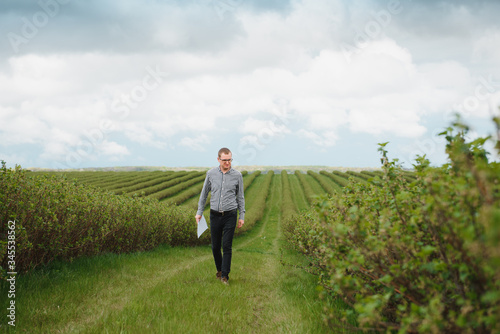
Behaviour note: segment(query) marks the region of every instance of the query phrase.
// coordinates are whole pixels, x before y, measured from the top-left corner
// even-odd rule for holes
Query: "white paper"
[[[198,224],[197,232],[198,234],[198,239],[201,235],[202,233],[208,229],[207,223],[203,215],[202,215],[200,220]]]

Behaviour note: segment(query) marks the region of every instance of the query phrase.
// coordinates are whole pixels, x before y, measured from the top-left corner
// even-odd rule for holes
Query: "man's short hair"
[[[224,147],[225,148],[221,148],[218,153],[218,157],[220,158],[222,154],[231,154],[231,151],[229,149]]]

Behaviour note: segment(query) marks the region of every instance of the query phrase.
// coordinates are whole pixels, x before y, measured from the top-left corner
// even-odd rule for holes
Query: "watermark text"
[[[11,326],[15,327],[16,319],[16,273],[16,264],[15,260],[16,256],[16,221],[8,221],[8,231],[7,256],[8,260],[7,264],[8,270],[7,274],[8,278],[7,277],[8,286],[7,297],[9,301],[7,309],[7,318],[9,319],[8,324]]]

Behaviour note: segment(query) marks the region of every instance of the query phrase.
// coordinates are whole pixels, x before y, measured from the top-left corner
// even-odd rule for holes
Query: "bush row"
[[[244,176],[244,188],[245,196],[247,190],[253,183],[253,182],[257,176],[258,177],[261,173],[260,169],[259,171],[255,171],[249,174],[248,173],[247,171],[243,171],[246,173],[242,176]],[[243,175],[243,172],[242,173]]]
[[[361,328],[384,332],[415,333],[487,333],[500,332],[500,201],[499,164],[488,162],[483,145],[486,139],[480,138],[466,144],[464,139],[468,128],[458,124],[445,132],[449,162],[441,167],[431,167],[429,161],[422,157],[418,159],[411,183],[407,173],[394,161],[389,161],[383,143],[380,148],[384,171],[383,177],[373,180],[375,184],[349,183],[339,196],[321,201],[314,211],[304,213],[298,218],[288,223],[286,235],[291,245],[310,257],[312,266],[319,275],[324,292],[340,298],[353,307],[338,315],[329,310],[326,315],[332,319],[339,316],[345,319],[354,313]]]
[[[305,176],[301,171],[297,170],[294,173],[297,177],[301,186],[305,196],[309,204],[312,204],[314,200],[316,195],[311,186],[308,182]]]
[[[163,181],[159,180],[154,180],[147,182],[152,185],[140,184],[130,187],[126,190],[122,189],[116,192],[116,194],[122,194],[140,196],[146,196],[155,195],[164,190],[192,179],[202,174],[195,172],[185,173],[181,175],[177,175],[177,174],[164,177]],[[128,190],[131,188],[135,190],[132,191]]]
[[[291,191],[289,178],[286,170],[281,170],[282,192],[282,197],[281,208],[282,216],[283,220],[287,220],[296,213],[297,209],[295,204],[292,198],[292,193]]]
[[[196,177],[192,177],[193,175],[189,174],[190,178],[181,182],[176,182],[176,186],[170,185],[161,191],[155,192],[148,196],[155,198],[159,200],[163,200],[180,192],[200,182],[203,182],[206,176],[204,173],[192,173],[196,175],[194,175]],[[177,179],[171,180],[176,181]]]
[[[284,169],[281,173],[282,185],[282,201],[281,205],[282,221],[282,228],[285,239],[292,243],[291,239],[297,236],[302,235],[306,231],[297,231],[298,226],[306,228],[305,224],[297,224],[296,220],[297,208],[293,200],[289,177],[286,171]],[[298,239],[297,242],[293,245],[298,245]],[[300,219],[300,223],[304,222]]]
[[[167,186],[170,184],[175,184],[175,182],[181,182],[188,176],[186,172],[179,172],[177,173],[167,174],[159,176],[151,180],[146,181],[136,184],[128,186],[115,189],[113,191],[116,195],[129,194],[140,193],[141,191],[145,191],[150,188],[155,186],[162,185],[153,190],[163,189],[162,186]]]
[[[348,175],[348,177],[353,177],[355,180],[363,182],[369,181],[367,180],[370,179],[370,176],[366,175],[365,174],[351,171],[348,171],[344,173]]]
[[[129,180],[122,181],[121,183],[117,183],[112,185],[107,185],[105,188],[110,191],[114,191],[119,189],[128,187],[132,186],[149,181],[151,181],[158,178],[164,176],[171,175],[175,172],[166,171],[168,172],[141,172],[140,176],[137,176]],[[181,175],[179,174],[174,174],[179,176]]]
[[[196,236],[196,228],[190,211],[181,207],[170,206],[153,199],[118,196],[89,185],[83,186],[75,180],[69,181],[61,177],[43,175],[38,177],[28,177],[26,172],[19,167],[7,169],[4,162],[0,172],[0,259],[4,274],[10,257],[7,252],[9,229],[8,221],[15,221],[15,257],[16,271],[23,272],[56,259],[70,260],[83,255],[89,256],[104,252],[130,252],[150,249],[160,244],[179,245],[191,245],[199,242]]]
[[[178,205],[184,202],[193,197],[198,196],[198,198],[202,190],[204,182],[204,179],[202,179],[197,183],[196,183],[184,191],[180,191],[177,195],[171,197],[164,201],[162,202],[167,203],[173,205]]]
[[[80,180],[82,183],[89,184],[108,190],[121,188],[150,180],[151,180],[155,177],[157,178],[171,174],[173,172],[105,172],[104,176],[96,180],[88,182],[90,181],[86,180],[87,181]],[[113,177],[114,174],[118,174],[118,177]]]
[[[236,229],[235,234],[240,234],[251,229],[263,216],[266,206],[266,202],[274,172],[269,170],[265,176],[264,182],[259,190],[258,196],[253,202],[251,207],[246,210],[245,217],[245,223],[242,228]]]
[[[107,184],[111,184],[117,182],[122,182],[130,176],[130,173],[102,172],[92,172],[96,174],[95,177],[90,178],[88,177],[83,179],[83,180],[78,177],[76,178],[81,182],[86,184],[90,184],[101,187]],[[70,179],[67,175],[66,178]],[[134,172],[135,175],[138,172]],[[57,175],[56,173],[53,175]]]
[[[324,172],[323,174],[331,179],[341,188],[345,187],[348,183],[348,180],[345,178],[341,176],[340,176],[334,172],[330,173]]]
[[[334,185],[333,187],[337,190],[337,192],[342,190],[343,187],[347,184],[347,180],[332,173],[331,173],[324,171],[320,171],[320,175],[321,174],[329,178],[333,181]]]
[[[312,171],[308,171],[307,173],[317,180],[323,189],[329,194],[335,194],[340,188],[334,186],[332,182],[328,182],[328,179],[326,179],[320,174]]]

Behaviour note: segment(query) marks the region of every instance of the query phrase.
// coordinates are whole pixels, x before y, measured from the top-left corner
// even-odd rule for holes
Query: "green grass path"
[[[331,329],[324,326],[321,315],[323,305],[319,302],[315,289],[315,278],[301,270],[279,263],[282,256],[286,263],[301,264],[302,257],[286,249],[282,251],[283,241],[280,228],[281,175],[274,175],[264,217],[249,233],[235,239],[233,245],[233,258],[229,286],[225,286],[215,279],[215,269],[210,247],[181,248],[159,247],[155,251],[124,255],[105,255],[90,259],[80,259],[70,264],[55,264],[48,270],[40,270],[28,276],[19,277],[18,284],[16,332],[43,333],[332,333]],[[9,331],[3,321],[1,331]]]

